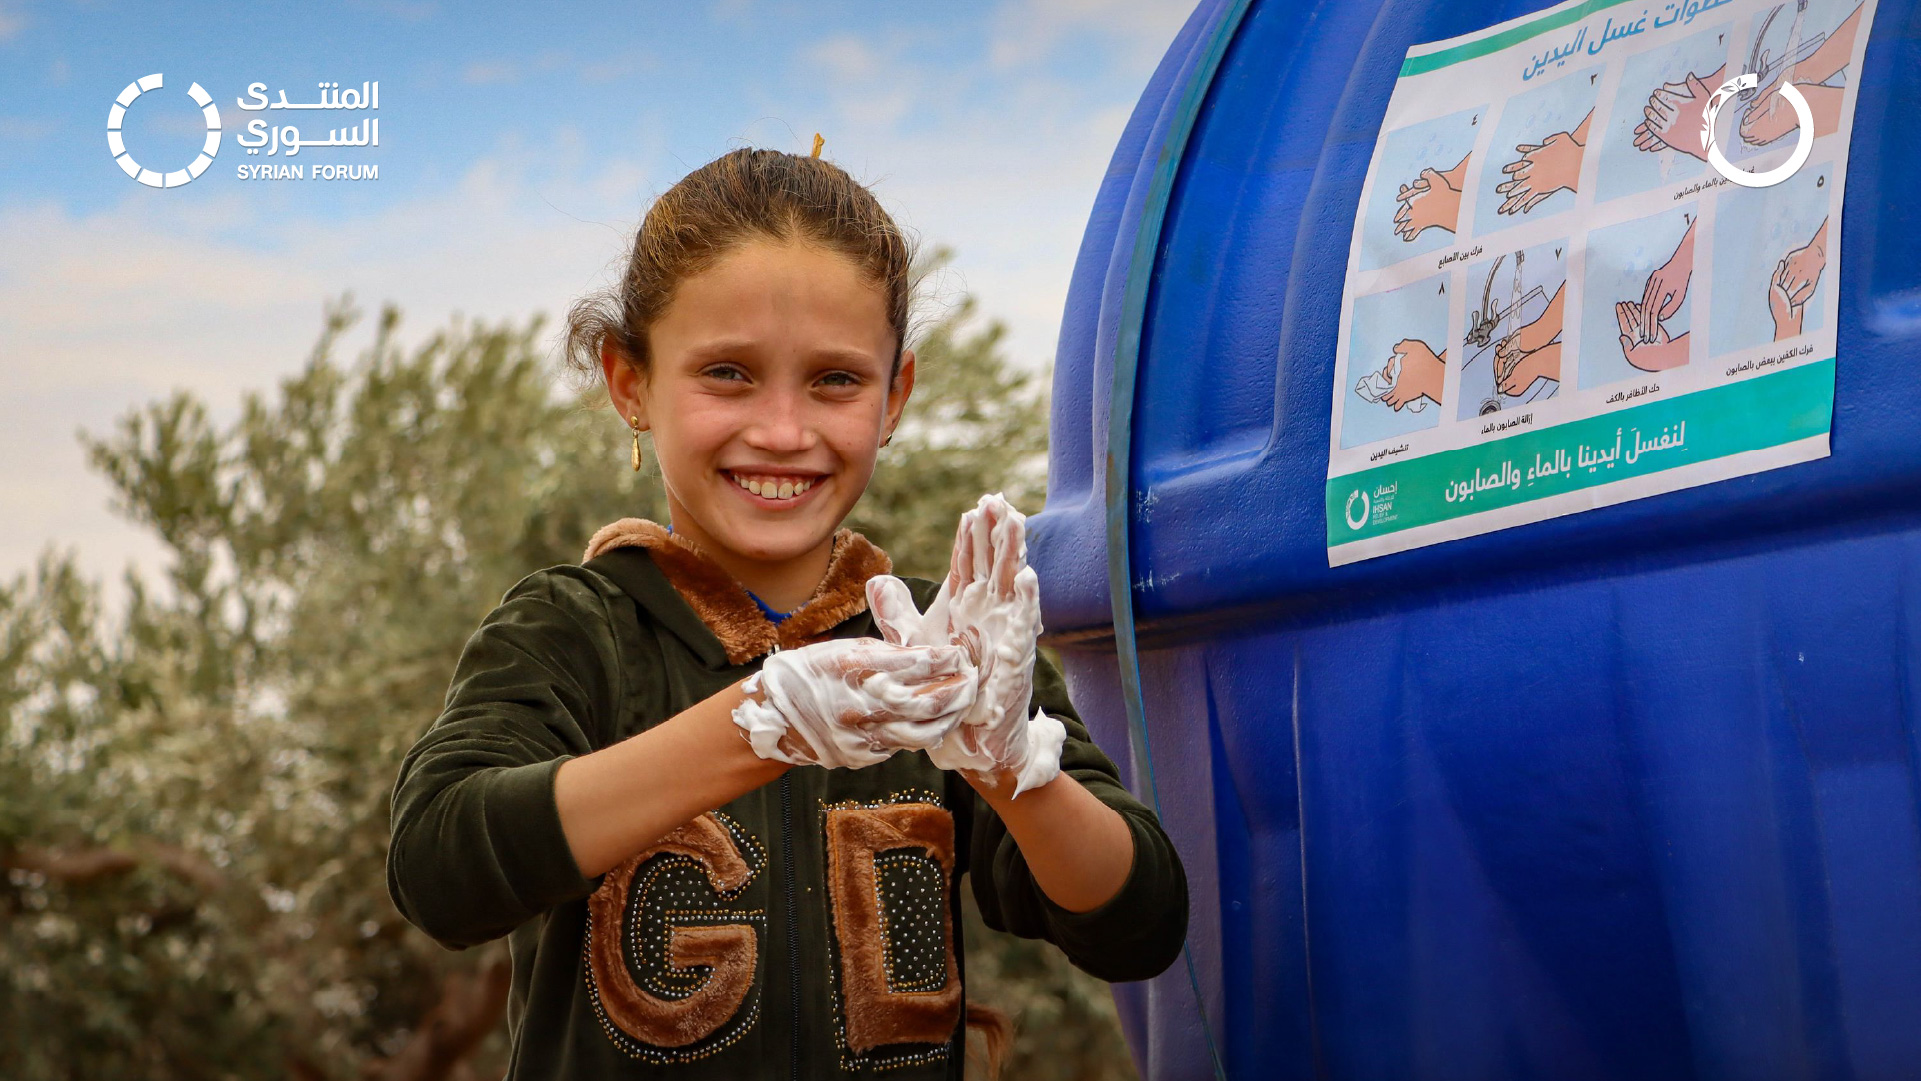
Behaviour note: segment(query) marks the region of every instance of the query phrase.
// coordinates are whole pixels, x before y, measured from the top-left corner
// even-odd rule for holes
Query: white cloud
[[[159,550],[143,532],[108,512],[109,488],[87,465],[75,428],[104,436],[128,410],[184,387],[209,404],[218,419],[232,418],[245,391],[266,392],[303,363],[319,328],[322,301],[348,290],[369,314],[387,300],[403,308],[403,340],[422,340],[456,312],[495,322],[545,312],[548,334],[573,298],[599,283],[634,224],[605,212],[616,207],[636,215],[648,171],[634,160],[585,158],[564,146],[524,152],[511,148],[472,167],[450,192],[402,203],[348,223],[310,218],[281,225],[237,190],[210,202],[134,193],[111,211],[77,217],[49,203],[0,212],[0,230],[11,242],[0,247],[0,401],[8,402],[8,424],[0,427],[0,504],[0,576],[26,570],[47,542],[75,548],[88,575],[114,583],[129,560],[148,573],[158,571]],[[571,159],[582,168],[560,180],[530,174],[529,162]],[[258,243],[237,244],[238,225]]]
[[[1043,62],[1052,52],[1077,36],[1091,37],[1120,50],[1119,62],[1126,66],[1151,65],[1161,57],[1196,6],[1179,0],[1005,0],[993,15],[989,58],[999,68],[1014,68]]]
[[[24,16],[8,7],[0,7],[0,42],[7,42],[16,38],[24,28],[27,21]]]
[[[0,117],[0,140],[15,142],[22,142],[41,139],[57,130],[59,125],[52,120],[17,117]]]
[[[474,85],[484,85],[507,84],[518,82],[520,78],[518,66],[508,61],[496,60],[492,61],[478,61],[467,64],[462,73],[463,82]]]
[[[853,35],[840,35],[811,44],[805,51],[806,58],[819,67],[828,79],[849,82],[868,79],[877,74],[880,66],[879,58],[869,43]]]

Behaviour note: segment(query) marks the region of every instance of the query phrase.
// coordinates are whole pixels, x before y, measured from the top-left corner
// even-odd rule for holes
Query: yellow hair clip
[[[812,147],[811,157],[819,159],[824,143],[824,139],[820,133],[816,132],[814,135],[813,148]]]

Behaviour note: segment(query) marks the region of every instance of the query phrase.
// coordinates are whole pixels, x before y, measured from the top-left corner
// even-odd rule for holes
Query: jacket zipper
[[[797,1081],[801,1078],[801,1002],[800,955],[795,877],[792,814],[792,781],[791,772],[782,774],[780,792],[782,819],[781,830],[784,854],[787,934],[790,962],[791,1026],[791,1076]]]

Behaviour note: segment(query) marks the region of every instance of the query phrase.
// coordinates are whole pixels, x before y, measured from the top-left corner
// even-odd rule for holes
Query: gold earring
[[[630,424],[633,430],[633,439],[631,460],[633,471],[640,471],[642,463],[642,455],[640,441],[640,429],[637,415],[631,415]]]
[[[891,433],[882,441],[881,447],[887,447],[891,442],[892,435]]]

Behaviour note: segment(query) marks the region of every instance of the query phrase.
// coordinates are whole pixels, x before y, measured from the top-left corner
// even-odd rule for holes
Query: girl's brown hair
[[[738,149],[695,169],[660,196],[645,215],[619,286],[583,299],[572,306],[567,319],[564,356],[567,365],[590,383],[600,375],[601,344],[608,339],[644,375],[651,365],[647,331],[667,309],[681,281],[705,270],[742,245],[755,239],[810,243],[843,255],[882,292],[896,343],[890,376],[898,371],[906,341],[913,288],[914,246],[870,191],[838,166],[822,159],[765,149]]]

